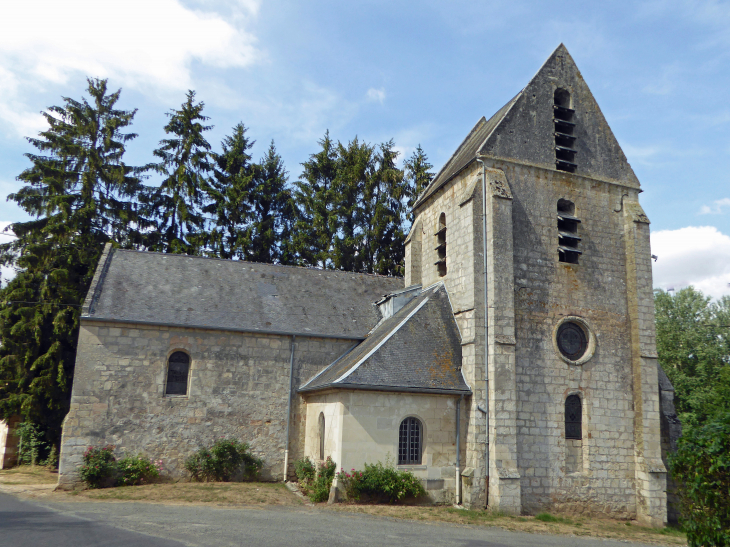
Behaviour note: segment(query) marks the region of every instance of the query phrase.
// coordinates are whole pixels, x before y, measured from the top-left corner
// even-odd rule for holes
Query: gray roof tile
[[[470,393],[470,387],[466,384],[461,371],[461,340],[444,284],[440,283],[425,290],[391,317],[385,320],[360,344],[309,381],[299,390],[303,392],[334,388],[447,393]]]
[[[99,267],[102,272],[82,315],[84,319],[132,322],[218,329],[363,339],[381,318],[374,303],[384,295],[403,288],[402,278],[325,270],[168,254],[120,250],[113,250]]]

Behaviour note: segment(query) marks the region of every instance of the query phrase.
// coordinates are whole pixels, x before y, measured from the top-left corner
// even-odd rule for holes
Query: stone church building
[[[385,460],[419,475],[433,500],[518,513],[559,510],[633,518],[658,526],[667,521],[665,454],[678,435],[672,387],[657,364],[648,220],[639,203],[640,184],[567,49],[560,45],[525,88],[489,119],[480,119],[414,205],[415,220],[405,245],[405,279],[343,272],[112,249],[105,249],[83,308],[71,408],[63,427],[59,486],[74,486],[85,447],[113,444],[118,455],[140,453],[163,461],[167,472],[182,477],[185,457],[222,436],[246,440],[266,463],[264,477],[277,481],[293,475],[293,461],[306,456],[318,461],[330,456],[345,470]]]

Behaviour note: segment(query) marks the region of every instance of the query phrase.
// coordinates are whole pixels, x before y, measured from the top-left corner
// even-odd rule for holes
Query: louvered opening
[[[568,172],[575,172],[577,168],[575,157],[576,155],[574,129],[575,128],[574,117],[575,111],[570,108],[570,94],[565,89],[557,89],[554,94],[553,117],[555,129],[554,133],[555,143],[555,155],[556,169]]]
[[[575,215],[575,206],[573,202],[563,199],[559,199],[557,206],[558,246],[559,262],[577,264],[579,257],[582,253],[578,246],[581,239],[578,235],[578,227],[580,220]]]
[[[441,213],[439,220],[439,224],[437,232],[435,233],[436,239],[436,245],[435,249],[437,253],[437,260],[435,264],[437,267],[438,275],[441,277],[445,276],[447,272],[446,263],[446,220],[445,213]]]

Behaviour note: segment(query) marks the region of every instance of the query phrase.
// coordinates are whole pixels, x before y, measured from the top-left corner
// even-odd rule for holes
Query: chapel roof
[[[97,320],[279,334],[292,334],[362,340],[381,318],[375,302],[385,295],[403,287],[403,278],[181,255],[113,249],[106,247],[82,310],[82,320]]]
[[[466,394],[472,393],[461,372],[461,337],[455,321],[447,292],[442,282],[424,290],[394,314],[377,325],[365,340],[299,388],[301,393],[333,388],[407,392]]]

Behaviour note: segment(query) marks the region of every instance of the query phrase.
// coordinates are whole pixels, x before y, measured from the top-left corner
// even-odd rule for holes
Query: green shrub
[[[257,477],[263,465],[263,460],[257,458],[251,454],[249,445],[234,439],[223,439],[215,442],[211,448],[203,448],[188,458],[185,463],[185,467],[194,481],[212,481],[221,482],[240,481]]]
[[[384,500],[391,503],[408,498],[415,498],[425,495],[425,490],[420,480],[412,472],[398,470],[388,462],[384,464],[379,462],[375,464],[365,464],[364,471],[357,471],[353,469],[348,473],[342,470],[337,474],[338,482],[342,482],[348,499],[359,500],[363,494],[375,500]]]
[[[147,457],[141,456],[127,456],[116,462],[117,474],[117,485],[124,486],[129,486],[150,483],[159,478],[159,471],[151,461]]]
[[[116,461],[113,452],[114,447],[111,444],[100,448],[89,446],[83,456],[83,464],[80,469],[80,476],[89,488],[100,488],[112,486],[115,481],[117,469],[116,468]]]
[[[49,452],[49,444],[43,441],[43,434],[36,425],[30,422],[21,422],[18,426],[16,431],[19,438],[18,457],[18,464],[35,465],[40,464],[43,460],[43,455]]]
[[[44,462],[43,465],[52,470],[58,469],[59,458],[58,457],[58,452],[55,445],[53,445],[50,451],[48,456]]]
[[[328,456],[324,463],[319,466],[316,477],[313,482],[309,491],[309,497],[312,502],[322,502],[328,500],[329,494],[336,470],[336,465],[332,458]]]
[[[708,546],[723,547],[730,547],[730,412],[723,412],[702,426],[692,428],[680,438],[677,451],[670,459],[670,469],[679,486],[678,491],[681,505],[682,523],[690,547]]]
[[[316,467],[308,457],[306,457],[295,462],[295,472],[299,483],[305,486],[310,485],[316,477]]]

